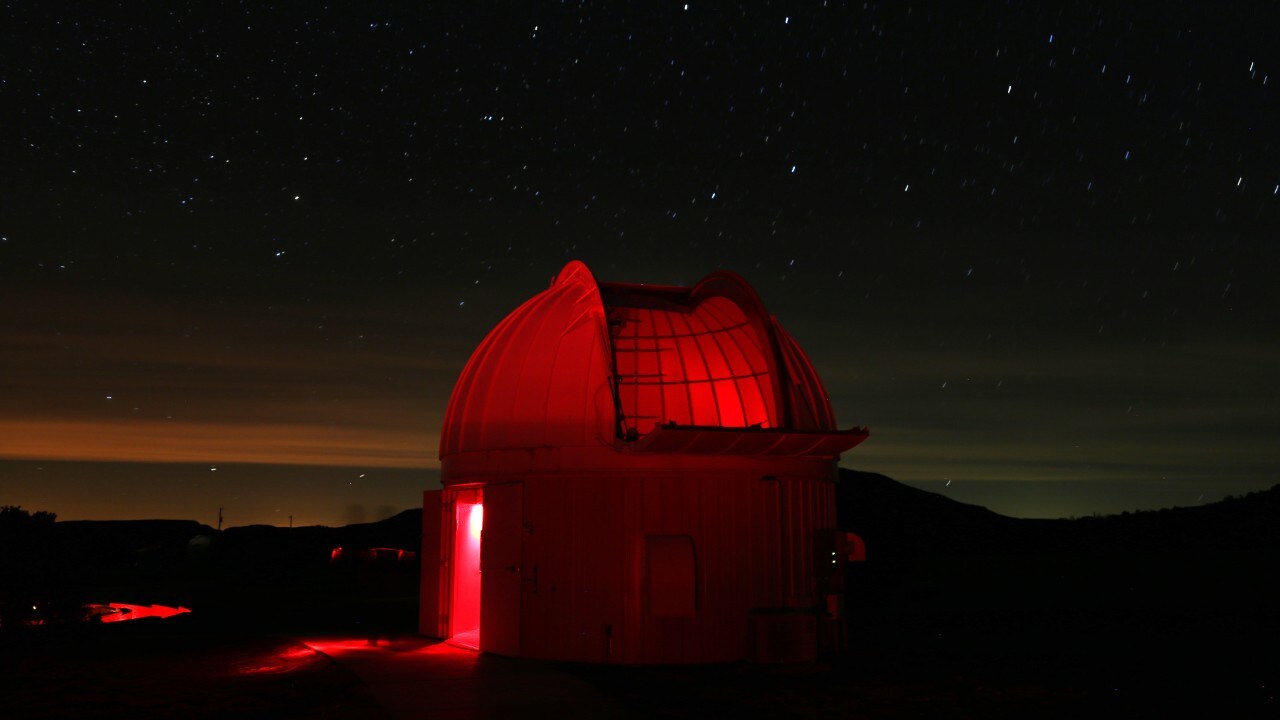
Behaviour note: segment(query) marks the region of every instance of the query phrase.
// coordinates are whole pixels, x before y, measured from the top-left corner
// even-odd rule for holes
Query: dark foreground
[[[892,611],[864,617],[851,632],[852,648],[844,656],[813,665],[628,668],[547,663],[481,655],[403,633],[382,634],[373,645],[367,634],[325,632],[288,635],[242,630],[188,618],[93,626],[7,638],[0,657],[6,718],[345,718],[634,717],[690,718],[752,716],[840,718],[1029,717],[1155,717],[1195,712],[1220,717],[1273,717],[1278,707],[1274,626],[1254,628],[1226,615],[1180,619],[1161,611],[1126,614],[1067,613],[1048,623],[1044,614],[966,613],[925,617]]]
[[[271,635],[251,635],[224,628],[210,628],[184,618],[26,632],[20,638],[10,634],[0,652],[0,697],[4,698],[3,718],[324,718],[347,719],[385,717],[368,689],[349,671],[291,638]]]
[[[1274,628],[1235,627],[1233,617],[1198,618],[1195,625],[1158,613],[1122,615],[1068,614],[1053,618],[1031,613],[965,613],[928,617],[895,611],[865,616],[853,634],[851,651],[832,662],[811,667],[777,667],[733,666],[686,671],[677,669],[584,669],[580,672],[645,714],[692,718],[762,712],[787,716],[879,718],[994,717],[1000,718],[1156,717],[1198,712],[1217,717],[1273,717],[1277,709],[1277,669]]]
[[[380,524],[334,529],[249,528],[217,534],[193,524],[59,524],[26,539],[29,552],[1,554],[8,579],[29,579],[26,595],[16,582],[0,587],[6,618],[40,618],[42,625],[10,621],[0,628],[0,718],[222,718],[748,717],[881,718],[1280,717],[1280,489],[1198,508],[1073,521],[1018,521],[907,488],[883,477],[842,472],[839,523],[865,537],[870,560],[847,575],[848,649],[810,665],[628,668],[558,664],[478,655],[416,637],[418,567],[403,556],[350,554],[350,561],[334,562],[332,547],[416,547],[420,518],[408,513]],[[88,601],[183,604],[193,611],[179,617],[107,624],[54,622]]]

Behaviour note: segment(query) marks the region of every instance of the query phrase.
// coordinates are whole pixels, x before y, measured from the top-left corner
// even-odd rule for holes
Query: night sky
[[[1280,256],[1280,73],[1267,3],[474,3],[166,2],[0,2],[0,503],[56,512],[61,519],[189,518],[212,524],[223,506],[228,525],[370,521],[419,504],[421,490],[438,483],[437,440],[451,386],[482,335],[572,259],[584,260],[601,280],[689,285],[718,268],[741,273],[816,363],[842,426],[868,425],[872,437],[841,462],[1017,517],[1058,517],[1202,503],[1274,485],[1280,458]]]

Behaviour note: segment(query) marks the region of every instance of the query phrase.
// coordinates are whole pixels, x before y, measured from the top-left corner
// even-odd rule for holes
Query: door
[[[449,641],[465,647],[479,648],[482,570],[481,565],[481,544],[484,509],[481,492],[477,489],[465,489],[451,493],[450,514],[451,520],[451,565],[446,571],[450,581],[450,600],[447,627]]]
[[[450,566],[442,557],[442,490],[430,490],[423,493],[423,526],[420,553],[420,601],[419,634],[439,638],[448,636],[448,628],[442,623],[441,576],[442,569]]]
[[[522,486],[519,482],[510,484],[489,485],[484,488],[484,516],[481,545],[481,593],[480,644],[482,651],[514,656],[520,653],[521,582],[523,533]]]

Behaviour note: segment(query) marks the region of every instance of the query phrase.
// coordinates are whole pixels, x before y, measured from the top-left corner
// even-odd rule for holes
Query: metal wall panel
[[[781,607],[807,573],[799,562],[784,561],[781,483],[752,472],[711,475],[541,477],[526,482],[522,654],[541,658],[623,663],[712,662],[746,658],[750,611]],[[644,546],[649,535],[687,535],[693,541],[696,571],[696,605],[693,617],[661,617],[651,612],[646,602]],[[792,538],[813,534],[806,517],[784,524]],[[790,486],[793,506],[807,507],[803,484]],[[792,540],[792,545],[811,551],[812,541]]]

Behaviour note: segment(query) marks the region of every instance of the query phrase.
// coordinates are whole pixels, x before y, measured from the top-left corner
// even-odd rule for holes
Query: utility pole
[[[291,514],[288,516],[289,520],[289,528],[292,529],[293,525],[293,515]]]
[[[217,528],[219,532],[221,531],[223,522],[223,507],[219,507],[218,512],[218,526]]]

